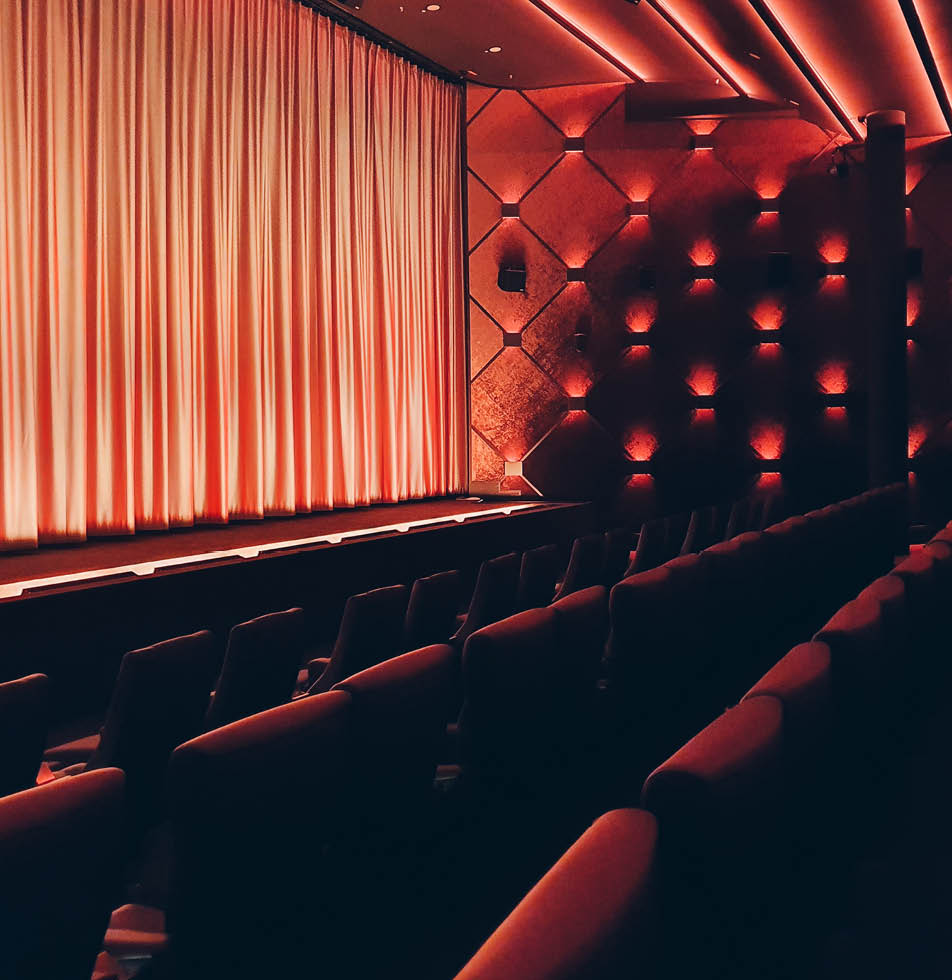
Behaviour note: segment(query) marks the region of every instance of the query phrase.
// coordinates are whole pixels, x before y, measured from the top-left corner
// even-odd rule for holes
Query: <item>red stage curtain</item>
[[[458,492],[466,484],[465,359],[459,144],[459,90],[290,0],[5,0],[0,5],[0,547],[212,521]]]

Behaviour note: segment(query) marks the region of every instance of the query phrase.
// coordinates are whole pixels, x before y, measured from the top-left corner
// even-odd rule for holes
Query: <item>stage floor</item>
[[[287,518],[272,518],[221,525],[206,525],[161,532],[143,532],[130,536],[95,538],[81,544],[42,547],[29,552],[9,553],[0,557],[0,599],[17,597],[28,590],[54,588],[131,574],[142,576],[162,571],[230,559],[252,559],[272,552],[340,544],[344,540],[405,531],[452,522],[456,523],[553,506],[547,502],[492,500],[473,498],[442,498],[315,513]]]

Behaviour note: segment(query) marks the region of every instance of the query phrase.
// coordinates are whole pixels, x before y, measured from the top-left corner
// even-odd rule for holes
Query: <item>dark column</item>
[[[906,480],[908,471],[908,418],[906,364],[906,233],[905,210],[905,113],[898,110],[884,110],[867,115],[866,163],[869,180],[868,228],[869,236],[869,279],[867,291],[868,371],[868,475],[871,486]]]

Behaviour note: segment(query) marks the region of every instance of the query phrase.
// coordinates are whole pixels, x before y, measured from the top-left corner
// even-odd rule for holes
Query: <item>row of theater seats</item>
[[[751,977],[948,975],[910,972],[917,951],[906,948],[881,974],[874,963],[886,944],[880,943],[824,973],[829,952],[824,943],[849,896],[853,868],[881,848],[892,819],[913,798],[898,790],[903,773],[920,748],[927,721],[942,709],[951,668],[945,655],[946,605],[952,592],[952,523],[921,550],[853,594],[810,639],[789,651],[727,709],[646,776],[633,808],[616,809],[599,816],[514,909],[458,975],[457,980],[537,980],[622,977]],[[878,510],[894,491],[890,487],[833,510],[833,520],[861,529],[860,512]],[[817,555],[859,575],[858,561],[840,552],[843,541]],[[886,538],[882,523],[868,537]]]
[[[449,963],[483,913],[490,929],[500,910],[576,828],[616,794],[617,775],[631,762],[618,740],[631,712],[624,699],[622,621],[613,624],[609,676],[599,668],[608,623],[606,586],[596,585],[492,627],[472,630],[452,646],[437,646],[399,656],[308,698],[230,724],[177,748],[170,767],[167,797],[172,839],[171,882],[157,898],[168,914],[167,928],[159,912],[124,907],[115,917],[107,944],[116,953],[154,953],[172,946],[179,976],[198,975],[227,961],[232,975],[258,975],[266,959],[279,955],[299,964],[321,928],[326,934],[348,975],[384,976],[379,962],[355,970],[355,960],[398,948],[407,937],[405,911],[429,904],[432,921],[445,921],[445,938],[434,944],[434,963],[442,944]],[[788,575],[809,571],[808,552],[825,542],[864,549],[872,562],[884,557],[887,541],[871,547],[870,520],[887,525],[883,494],[806,518],[775,530],[777,542],[760,551],[742,539],[693,559],[705,572],[692,578],[691,559],[680,559],[654,575],[681,581],[684,603],[702,602],[713,583],[745,588],[738,562],[756,585],[771,556],[789,563]],[[455,811],[464,813],[463,832],[433,814],[432,778],[444,747],[443,731],[460,706],[459,717],[459,764],[450,774]],[[809,577],[817,601],[840,572],[860,575],[861,558],[856,555]],[[467,880],[471,899],[455,907],[435,881],[453,867]],[[368,918],[389,940],[366,949],[340,940]],[[497,847],[500,822],[511,822],[511,843],[532,839],[533,847]],[[480,881],[507,851],[518,858],[485,887]],[[724,609],[708,624],[712,636],[736,626]],[[201,663],[207,638],[199,634],[181,641]],[[168,721],[157,711],[138,720],[138,732],[147,742],[149,726]],[[149,813],[127,770],[131,812]],[[176,740],[153,756],[152,786]],[[642,658],[653,671],[661,651],[647,645]],[[656,605],[650,590],[644,594],[656,617],[668,606]],[[276,894],[292,902],[268,913]],[[549,808],[546,821],[535,822],[543,799]],[[77,895],[65,889],[63,913]],[[519,570],[519,556],[506,556],[508,566]],[[53,975],[21,968],[23,977]],[[91,786],[93,771],[74,779]],[[116,833],[109,832],[102,846],[115,845]],[[226,950],[214,938],[228,935]],[[80,868],[72,881],[85,882]]]

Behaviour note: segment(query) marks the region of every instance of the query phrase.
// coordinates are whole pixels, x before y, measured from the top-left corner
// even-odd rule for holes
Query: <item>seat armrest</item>
[[[322,657],[313,659],[307,664],[308,682],[307,687],[309,688],[320,679],[330,662],[330,657]]]

